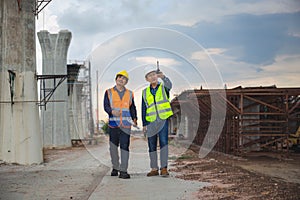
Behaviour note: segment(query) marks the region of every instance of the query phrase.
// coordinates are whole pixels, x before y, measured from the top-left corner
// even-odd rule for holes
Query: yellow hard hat
[[[126,70],[123,70],[119,72],[116,74],[116,76],[121,75],[125,77],[129,80],[129,76]]]

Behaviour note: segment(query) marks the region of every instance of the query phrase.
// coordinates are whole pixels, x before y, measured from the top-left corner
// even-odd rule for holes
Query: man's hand
[[[112,110],[112,114],[115,116],[119,117],[121,114],[121,112],[117,110]]]
[[[166,77],[165,76],[162,71],[158,71],[157,73],[157,77],[162,79],[162,78]]]
[[[146,133],[147,129],[147,127],[145,126],[143,126],[143,133]]]
[[[133,126],[136,127],[137,127],[137,119],[134,119],[133,122],[134,123]]]

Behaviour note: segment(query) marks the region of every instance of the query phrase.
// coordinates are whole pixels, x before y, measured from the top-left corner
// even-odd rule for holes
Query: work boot
[[[130,175],[126,172],[124,172],[120,171],[120,173],[119,178],[126,179],[130,179]]]
[[[158,170],[157,169],[153,169],[148,173],[147,174],[148,177],[153,176],[158,176],[159,174]]]
[[[169,175],[167,168],[162,168],[161,171],[160,175],[163,177],[168,177]]]
[[[111,176],[118,176],[118,170],[114,169],[113,169],[111,173]]]

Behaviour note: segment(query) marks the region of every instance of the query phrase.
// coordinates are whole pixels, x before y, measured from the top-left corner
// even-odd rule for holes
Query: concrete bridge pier
[[[68,90],[67,81],[65,80],[62,84],[58,86],[50,100],[61,100],[64,102],[53,102],[47,103],[47,108],[42,110],[42,125],[43,147],[55,147],[62,148],[71,146],[71,142],[69,128],[69,121],[68,98]],[[61,31],[57,34],[51,34],[45,30],[38,32],[38,36],[42,51],[42,55],[43,75],[67,75],[67,54],[71,39],[71,32],[64,30]],[[53,87],[53,80],[47,80],[46,87]]]
[[[35,31],[35,17],[33,12],[35,0],[23,0],[19,10],[18,1],[2,0],[0,2],[0,160],[10,163],[26,164],[41,163],[43,159],[41,138],[40,131],[40,123],[37,102],[36,60]]]

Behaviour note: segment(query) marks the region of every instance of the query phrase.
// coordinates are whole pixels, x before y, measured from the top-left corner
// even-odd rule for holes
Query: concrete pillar
[[[7,0],[1,0],[0,3],[0,103],[0,159],[6,162],[11,163],[26,164],[41,163],[43,159],[41,137],[40,132],[39,109],[37,105],[37,93],[35,35],[35,17],[33,12],[35,0],[23,0],[21,4],[21,9],[19,9],[17,1]]]
[[[91,133],[89,133],[89,125],[88,110],[89,108],[87,106],[88,99],[86,95],[82,97],[82,101],[81,106],[82,114],[81,112],[82,119],[81,121],[82,123],[83,137],[89,137],[87,136]]]
[[[69,86],[73,89],[70,89],[69,100],[69,105],[70,113],[69,117],[70,121],[69,124],[69,128],[71,139],[80,139],[84,138],[84,135],[82,123],[82,106],[81,108],[82,101],[82,97],[81,99],[82,93],[82,84],[76,83]]]
[[[181,117],[180,119],[181,116],[178,112],[176,115],[176,122],[177,132],[177,136],[178,136],[180,124],[180,121]]]
[[[42,124],[43,146],[46,147],[57,147],[62,148],[71,146],[70,136],[68,123],[69,119],[67,81],[64,81],[55,91],[53,96],[52,96],[51,100],[62,100],[65,102],[56,102],[47,104],[46,110],[42,109]],[[43,75],[67,75],[67,54],[71,39],[71,32],[64,30],[56,34],[51,34],[47,31],[42,31],[38,32],[38,36],[42,51]],[[45,87],[53,87],[53,80],[48,80]]]
[[[87,132],[85,128],[84,127],[84,116],[85,110],[82,109],[84,108],[83,105],[84,103],[82,97],[83,93],[82,92],[83,85],[82,84],[78,85],[80,84],[76,85],[77,95],[77,100],[78,112],[77,116],[78,122],[77,127],[78,125],[79,134],[79,138],[85,138],[86,136],[86,132]]]
[[[183,122],[184,128],[183,126],[184,130],[184,131],[186,138],[190,140],[191,138],[190,132],[189,131],[188,122],[188,118],[187,114],[184,114],[184,124]]]
[[[69,87],[69,103],[68,101],[69,107],[69,126],[70,138],[73,139],[80,139],[79,136],[78,131],[79,133],[77,126],[77,106],[76,91],[75,86],[74,84],[70,84]]]

